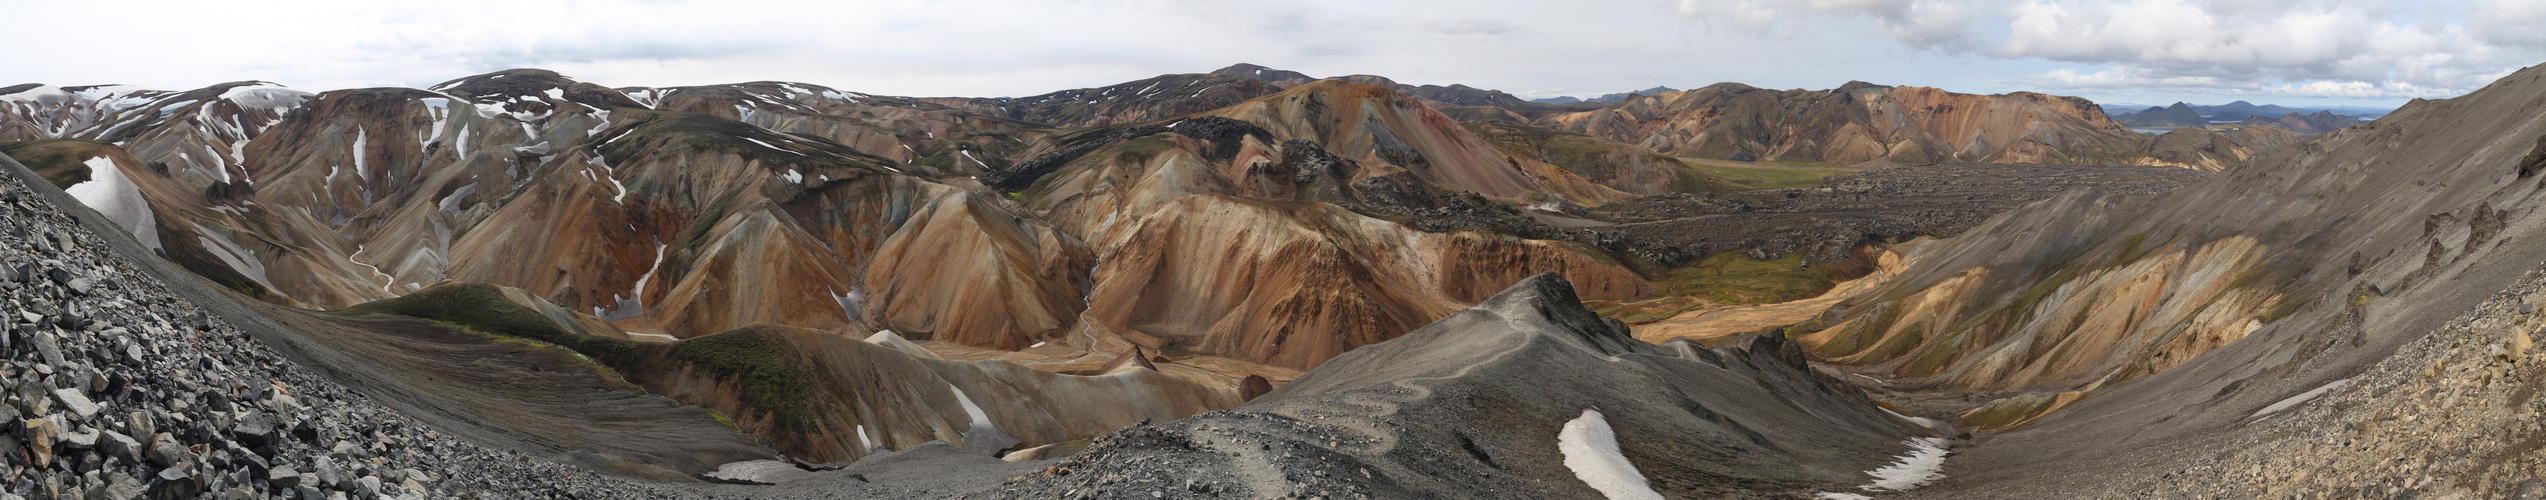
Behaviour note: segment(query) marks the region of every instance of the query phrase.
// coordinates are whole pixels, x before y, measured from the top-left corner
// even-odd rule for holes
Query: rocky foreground
[[[2523,280],[2360,375],[2329,382],[2258,411],[2239,434],[2218,448],[2220,452],[2182,468],[2101,495],[2124,498],[2260,497],[2277,498],[2449,498],[2546,499],[2546,482],[2537,475],[2546,465],[2546,401],[2537,397],[2546,383],[2546,350],[2536,346],[2546,322],[2538,304],[2546,303],[2546,269],[2529,271]]]
[[[300,368],[195,301],[109,252],[101,239],[15,177],[0,177],[0,297],[0,351],[9,355],[0,372],[0,457],[7,479],[0,498],[269,498],[527,498],[536,497],[623,498],[656,496],[618,479],[448,437]]]

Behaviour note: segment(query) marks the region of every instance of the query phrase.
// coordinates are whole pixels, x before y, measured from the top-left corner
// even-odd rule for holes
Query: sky
[[[417,87],[507,68],[538,67],[608,86],[673,86],[783,79],[875,94],[915,96],[1022,96],[1251,63],[1320,76],[1375,74],[1414,84],[1465,84],[1535,98],[1736,82],[1767,88],[1831,89],[1852,80],[1980,93],[2031,91],[2087,97],[2098,102],[2394,106],[2410,99],[2455,97],[2546,57],[2546,1],[1878,0],[1275,1],[1169,0],[934,1],[632,0],[373,2],[165,2],[0,0],[0,9],[20,20],[0,34],[0,83],[125,84],[187,90],[227,81],[263,80],[312,91],[365,87]]]

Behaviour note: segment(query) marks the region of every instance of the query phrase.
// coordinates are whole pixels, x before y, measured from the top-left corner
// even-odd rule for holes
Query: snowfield
[[[69,194],[129,232],[144,246],[153,250],[162,250],[154,219],[146,200],[138,186],[125,177],[109,157],[90,158],[85,163],[91,172],[91,180],[74,185],[64,190]]]
[[[1564,456],[1564,464],[1574,472],[1577,477],[1611,500],[1659,500],[1664,498],[1649,486],[1640,472],[1620,451],[1613,430],[1606,422],[1604,416],[1595,409],[1585,409],[1581,416],[1566,423],[1558,436],[1560,450]]]

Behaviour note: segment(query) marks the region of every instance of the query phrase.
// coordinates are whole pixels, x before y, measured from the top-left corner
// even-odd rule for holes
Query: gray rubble
[[[656,487],[449,438],[285,361],[271,349],[104,249],[99,238],[14,177],[0,177],[0,295],[0,403],[0,490],[0,498],[353,498],[634,498],[662,496],[647,489]]]

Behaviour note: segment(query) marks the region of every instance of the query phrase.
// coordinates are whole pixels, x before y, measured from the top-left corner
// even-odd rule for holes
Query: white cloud
[[[2145,92],[2316,92],[2325,96],[2435,96],[2464,91],[2546,53],[2546,9],[2535,0],[2486,0],[2473,4],[2424,4],[2417,0],[2342,1],[2106,0],[1583,0],[1559,6],[1524,0],[1419,1],[1311,0],[1276,2],[1225,0],[952,0],[925,2],[865,0],[446,0],[429,3],[271,0],[247,6],[207,2],[102,0],[13,4],[14,19],[45,19],[0,31],[0,46],[20,47],[0,69],[0,83],[121,83],[180,89],[236,80],[272,80],[308,90],[372,86],[424,86],[467,75],[515,67],[543,67],[608,86],[665,86],[788,79],[886,95],[1020,96],[1250,62],[1322,76],[1370,73],[1412,83],[1461,83],[1529,96],[1594,95],[1667,85],[1686,89],[1729,80],[1770,88],[1830,88],[1850,80],[1943,87],[1959,91],[2124,89]]]
[[[1910,48],[1944,54],[2076,64],[2108,69],[2086,74],[2075,68],[2056,69],[2010,79],[2009,83],[2052,91],[2125,88],[2218,94],[2364,98],[2443,97],[2470,91],[2513,69],[2546,57],[2546,5],[2534,0],[2491,0],[2471,5],[2400,0],[2331,1],[2309,0],[2074,0],[1681,0],[1681,13],[1701,18],[1710,12],[1759,10],[1746,16],[1764,21],[1748,28],[1757,32],[1790,32],[1789,23],[1846,26],[1886,36]]]

